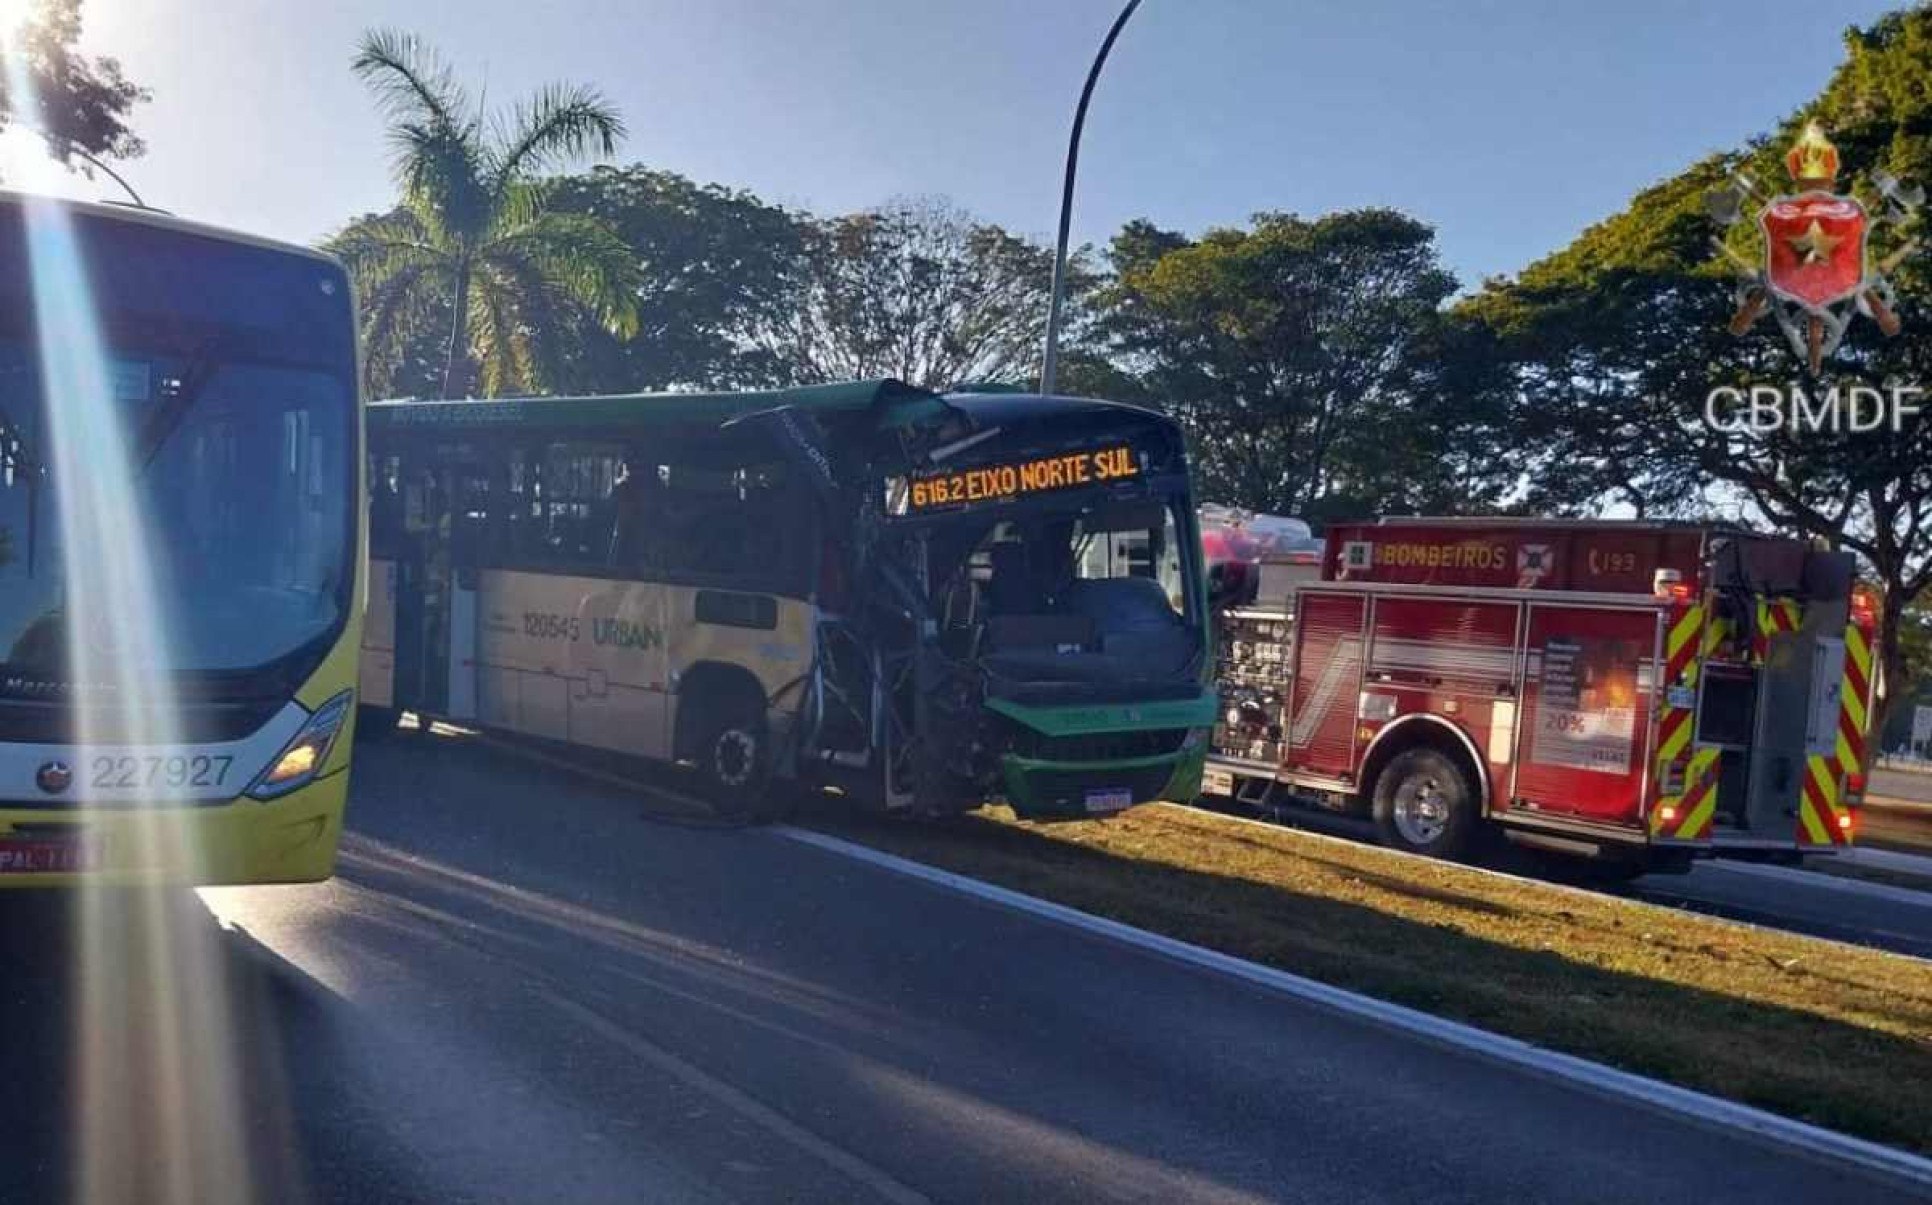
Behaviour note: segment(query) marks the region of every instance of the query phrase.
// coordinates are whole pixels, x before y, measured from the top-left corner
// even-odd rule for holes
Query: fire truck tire
[[[1383,768],[1375,781],[1372,797],[1372,813],[1383,842],[1397,849],[1452,860],[1464,856],[1473,844],[1481,825],[1475,786],[1451,757],[1431,747],[1416,747],[1396,755]]]

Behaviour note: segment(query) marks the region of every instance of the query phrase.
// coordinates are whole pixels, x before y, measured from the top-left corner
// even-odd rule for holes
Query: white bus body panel
[[[370,558],[369,565],[368,602],[365,614],[359,663],[358,698],[364,704],[384,709],[394,705],[397,564],[393,560]]]
[[[669,678],[664,645],[663,595],[667,587],[656,584],[486,569],[481,573],[476,608],[476,719],[486,725],[535,736],[666,759],[670,752]]]

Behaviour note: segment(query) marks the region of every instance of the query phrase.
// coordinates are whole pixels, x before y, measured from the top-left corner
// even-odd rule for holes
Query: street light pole
[[[1066,160],[1044,353],[1040,389],[1042,394],[1052,394],[1056,387],[1059,326],[1062,311],[1072,207],[1080,139],[1091,96],[1100,73],[1115,42],[1125,24],[1139,6],[1142,0],[1128,0],[1108,31],[1088,72],[1077,106],[1071,130]]]

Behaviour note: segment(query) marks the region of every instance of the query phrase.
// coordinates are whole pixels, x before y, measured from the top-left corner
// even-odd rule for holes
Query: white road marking
[[[1468,1052],[1549,1079],[1682,1118],[1702,1126],[1741,1134],[1803,1154],[1843,1164],[1920,1189],[1932,1186],[1932,1160],[1720,1098],[1657,1081],[1332,986],[816,832],[781,824],[770,829],[776,835],[1202,969],[1234,978],[1443,1046]]]

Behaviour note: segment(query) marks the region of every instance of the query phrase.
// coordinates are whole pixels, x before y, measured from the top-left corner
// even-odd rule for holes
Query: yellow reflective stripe
[[[1689,775],[1694,778],[1710,771],[1720,754],[1720,749],[1714,746],[1700,746],[1690,759],[1689,768]]]
[[[1856,759],[1848,739],[1841,730],[1837,738],[1835,754],[1839,764],[1846,767],[1851,767]]]
[[[1666,735],[1659,749],[1661,761],[1673,763],[1689,743],[1693,726],[1690,722],[1685,722]]]
[[[1862,730],[1866,727],[1866,709],[1864,701],[1848,684],[1841,694],[1841,709],[1851,716],[1857,729]]]
[[[1807,773],[1818,785],[1818,794],[1828,809],[1835,810],[1838,792],[1838,780],[1833,762],[1824,756],[1814,755],[1807,759]]]
[[[1829,844],[1829,836],[1821,820],[1808,799],[1802,799],[1800,807],[1800,817],[1805,834],[1813,844]]]
[[[1854,625],[1846,628],[1846,649],[1863,673],[1866,680],[1870,680],[1872,661],[1870,648],[1861,629]]]
[[[1720,616],[1713,616],[1705,628],[1702,656],[1706,658],[1712,657],[1718,648],[1731,638],[1732,622]]]
[[[1667,643],[1668,655],[1673,658],[1697,632],[1701,619],[1701,607],[1693,606],[1686,610],[1670,630]]]
[[[1680,834],[1688,836],[1701,832],[1703,828],[1714,816],[1717,800],[1717,791],[1714,784],[1699,804],[1679,828]]]

